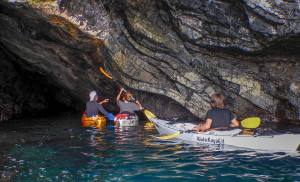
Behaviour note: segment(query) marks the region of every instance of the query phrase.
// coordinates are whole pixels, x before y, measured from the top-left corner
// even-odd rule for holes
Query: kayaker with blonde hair
[[[130,101],[134,100],[133,99],[132,94],[129,92],[125,92],[122,96],[122,102],[120,99],[121,95],[124,90],[124,88],[120,88],[120,91],[116,98],[117,104],[120,109],[120,113],[118,114],[124,114],[135,115],[134,112],[134,111],[138,111],[143,109],[143,108],[139,101],[137,100],[136,99],[135,103]]]
[[[196,132],[213,128],[217,129],[218,128],[224,128],[224,129],[228,127],[237,127],[239,126],[239,122],[237,121],[236,117],[230,110],[225,108],[225,100],[224,95],[219,93],[216,93],[212,95],[211,99],[210,104],[212,108],[207,113],[205,117],[206,122],[197,126],[192,129],[196,131]]]

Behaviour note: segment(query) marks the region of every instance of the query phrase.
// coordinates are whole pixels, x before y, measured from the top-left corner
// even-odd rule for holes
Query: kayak
[[[136,126],[140,123],[139,122],[138,123],[139,119],[137,115],[133,116],[131,116],[128,114],[118,114],[117,116],[116,114],[115,120],[115,124],[120,127],[131,126]]]
[[[197,125],[190,123],[176,123],[169,121],[159,119],[155,118],[149,118],[153,123],[156,128],[161,135],[167,135],[166,139],[171,138],[176,138],[187,141],[192,142],[197,142],[209,144],[213,144],[234,146],[239,148],[243,148],[259,150],[288,151],[293,151],[300,150],[300,134],[287,134],[269,135],[265,136],[261,135],[247,135],[243,134],[243,130],[238,128],[233,129],[229,130],[213,130],[202,132],[195,133],[192,128]]]
[[[83,114],[81,120],[84,127],[88,127],[92,126],[100,128],[104,127],[106,123],[106,118],[103,116],[97,115],[94,117],[86,117],[86,114]]]

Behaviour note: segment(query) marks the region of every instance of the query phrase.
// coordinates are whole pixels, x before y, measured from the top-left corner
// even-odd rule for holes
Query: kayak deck
[[[238,147],[259,150],[264,150],[287,151],[294,151],[299,150],[300,138],[300,134],[285,134],[264,136],[256,135],[242,135],[242,129],[237,128],[235,129],[223,131],[213,130],[205,132],[201,132],[195,133],[190,130],[196,125],[189,123],[177,123],[175,124],[169,121],[159,119],[155,118],[151,118],[151,119],[159,133],[162,135],[172,135],[179,132],[181,133],[173,138],[176,138],[188,141],[205,143],[212,144],[221,144],[230,145]]]
[[[106,118],[104,116],[100,116],[98,115],[94,117],[86,117],[85,113],[84,115],[83,113],[81,120],[84,127],[88,127],[92,126],[100,128],[103,128],[106,124]]]

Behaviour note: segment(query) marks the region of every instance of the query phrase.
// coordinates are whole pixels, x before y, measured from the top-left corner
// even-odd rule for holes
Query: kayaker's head
[[[97,91],[92,91],[91,93],[90,91],[89,98],[90,96],[90,101],[94,101],[92,100],[97,101],[98,100],[98,96],[96,92]]]
[[[221,108],[221,109],[225,108],[225,100],[224,95],[219,93],[216,93],[212,95],[211,99],[210,104],[212,108]]]
[[[126,101],[131,101],[132,99],[132,94],[129,92],[127,92],[123,94],[123,100]]]

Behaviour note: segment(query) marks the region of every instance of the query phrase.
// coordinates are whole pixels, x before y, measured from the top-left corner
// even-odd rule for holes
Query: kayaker
[[[114,118],[113,114],[108,112],[103,108],[102,104],[107,102],[110,100],[108,99],[104,99],[104,100],[100,102],[96,102],[98,101],[98,96],[96,92],[97,91],[91,91],[89,95],[90,99],[91,100],[86,103],[86,117],[91,117],[95,116],[99,114],[99,111],[104,115],[110,120],[114,120]]]
[[[212,95],[211,99],[210,104],[212,108],[207,113],[205,118],[206,120],[205,124],[201,124],[193,128],[196,132],[213,128],[220,128],[233,127],[237,127],[239,126],[239,122],[237,121],[236,117],[230,110],[225,108],[225,102],[224,95],[219,93],[216,93]]]
[[[117,104],[120,109],[120,114],[124,114],[135,115],[134,112],[134,111],[138,111],[143,109],[143,108],[139,101],[137,100],[136,99],[135,103],[130,101],[134,100],[133,99],[132,94],[130,92],[126,92],[122,95],[122,99],[123,101],[120,100],[120,97],[121,95],[124,90],[124,88],[120,88],[120,91],[116,98]]]

